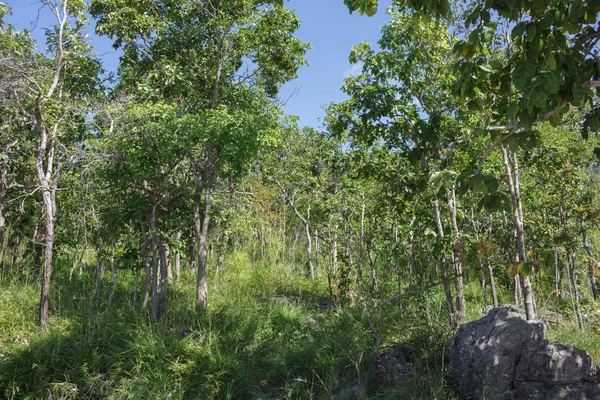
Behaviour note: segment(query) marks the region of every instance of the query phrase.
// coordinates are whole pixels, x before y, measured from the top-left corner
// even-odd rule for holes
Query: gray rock
[[[365,392],[363,387],[360,383],[351,387],[342,390],[332,395],[331,399],[350,400],[357,400],[361,399],[365,397]]]
[[[378,381],[383,384],[392,384],[399,380],[409,372],[408,364],[404,355],[400,349],[389,349],[378,356],[376,360],[377,376]]]
[[[594,365],[591,356],[586,352],[570,345],[558,343],[549,343],[545,341],[532,341],[526,344],[522,352],[521,360],[517,365],[514,378],[518,381],[536,381],[552,385],[577,383],[592,376],[592,369]]]
[[[476,400],[491,400],[570,399],[583,400],[600,399],[600,380],[591,356],[586,352],[569,345],[548,342],[545,338],[545,324],[539,321],[524,321],[513,308],[497,308],[491,310],[488,315],[479,320],[461,326],[456,335],[450,339],[446,345],[449,375],[457,383],[460,396]]]
[[[515,387],[515,400],[596,400],[600,399],[600,383],[596,382],[588,382],[584,381],[576,384],[560,385],[550,385],[546,383],[538,382],[516,382]]]
[[[448,357],[448,373],[458,385],[459,394],[474,399],[508,399],[513,385],[515,367],[520,358],[523,347],[531,340],[544,340],[545,326],[538,322],[530,323],[517,316],[512,316],[518,314],[507,308],[497,308],[491,310],[488,315],[479,320],[471,322],[461,326],[456,335],[449,340],[446,345],[446,350]]]
[[[548,325],[551,326],[556,327],[560,325],[564,322],[563,316],[561,314],[554,312],[546,310],[538,312],[538,318],[543,321]]]

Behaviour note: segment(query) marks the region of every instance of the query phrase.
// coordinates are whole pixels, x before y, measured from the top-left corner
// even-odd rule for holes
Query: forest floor
[[[218,277],[211,276],[209,308],[204,312],[194,311],[195,282],[191,271],[185,271],[180,281],[175,281],[169,286],[167,304],[159,322],[153,325],[140,313],[141,289],[134,303],[132,273],[119,271],[120,282],[113,306],[108,308],[106,299],[112,288],[110,273],[105,272],[97,298],[90,299],[93,283],[92,271],[69,282],[68,265],[59,263],[53,276],[51,327],[41,332],[36,324],[39,285],[30,282],[27,274],[0,274],[0,396],[9,399],[105,399],[328,399],[345,388],[360,384],[368,399],[455,399],[454,392],[444,378],[444,344],[452,334],[443,310],[442,291],[437,289],[378,308],[367,302],[341,307],[330,297],[326,278],[311,280],[300,276],[290,266],[260,264],[242,252],[232,254]],[[381,349],[398,348],[405,354],[409,366],[403,378],[392,385],[383,385],[375,367],[373,349],[376,335],[382,338]],[[598,325],[591,324],[581,333],[574,323],[567,322],[549,331],[550,339],[572,344],[590,352],[596,361],[600,359]],[[483,311],[480,286],[473,283],[467,287],[470,320],[479,318]]]

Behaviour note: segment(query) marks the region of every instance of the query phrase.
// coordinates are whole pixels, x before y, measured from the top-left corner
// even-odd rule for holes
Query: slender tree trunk
[[[440,262],[442,274],[443,285],[446,301],[446,308],[451,325],[454,319],[454,311],[453,300],[450,287],[446,252],[444,248],[440,256]],[[444,233],[443,226],[441,220],[439,203],[438,198],[436,193],[435,195],[433,209],[434,218],[436,225],[438,235],[442,241],[444,237]]]
[[[97,252],[96,266],[95,273],[94,286],[93,291],[91,297],[92,300],[97,296],[99,288],[99,284],[102,272],[102,264],[104,255],[101,249],[98,249]]]
[[[399,243],[398,228],[397,221],[395,221],[394,226],[394,238],[393,261],[393,265],[397,280],[397,288],[398,294],[402,292],[401,282],[402,284],[400,268],[398,260],[398,251]],[[407,261],[409,258],[407,256]],[[400,300],[401,303],[401,297]]]
[[[41,285],[40,306],[40,316],[39,323],[40,327],[44,328],[48,325],[49,319],[49,309],[50,287],[53,254],[54,234],[55,213],[56,205],[54,196],[55,192],[46,181],[46,184],[42,184],[43,189],[43,205],[45,216],[45,245],[44,260]]]
[[[518,259],[518,263],[526,263],[525,238],[523,224],[523,214],[519,188],[519,177],[518,162],[516,153],[512,153],[502,145],[501,147],[503,155],[504,166],[512,202],[514,222],[516,233],[516,243]],[[530,277],[524,277],[519,274],[519,281],[523,294],[526,316],[527,320],[535,320],[535,312],[533,296]]]
[[[42,255],[44,247],[43,243],[44,243],[43,235],[39,227],[39,221],[35,226],[33,237],[33,242],[35,247],[35,251],[33,263],[33,279],[36,283],[39,279],[39,275],[42,265]]]
[[[166,244],[158,237],[158,246],[160,261],[160,283],[159,306],[159,317],[165,311],[166,302],[167,288],[169,280],[169,271],[168,249]]]
[[[225,260],[225,254],[226,254],[229,241],[229,230],[230,224],[227,220],[224,227],[221,243],[218,249],[218,255],[216,263],[215,274],[218,276],[220,269],[223,264]]]
[[[365,210],[365,195],[362,191],[361,198],[361,211],[360,234],[359,251],[358,276],[358,281],[361,282],[362,280],[364,264],[364,254],[365,232],[364,228]]]
[[[138,288],[139,274],[139,270],[136,266],[134,273],[134,282],[133,301],[133,308],[136,309],[137,305]]]
[[[560,313],[560,309],[561,287],[561,276],[559,260],[558,247],[554,246],[554,254],[555,276],[555,285],[556,299],[557,313]]]
[[[453,264],[455,277],[456,303],[456,308],[455,323],[458,325],[463,324],[466,316],[466,303],[464,293],[463,272],[461,259],[461,252],[460,233],[457,222],[457,213],[455,189],[454,186],[449,190],[449,200],[448,204],[453,234],[452,260]]]
[[[580,330],[583,331],[584,328],[583,319],[580,306],[578,286],[577,285],[577,277],[575,271],[575,252],[571,252],[569,259],[569,266],[567,270],[568,272],[571,298],[573,309],[577,316]]]
[[[320,252],[318,237],[318,231],[319,230],[315,229],[315,233],[314,237],[315,243],[315,266],[316,270],[319,270],[319,250]]]
[[[210,217],[211,203],[211,194],[212,182],[207,172],[207,180],[204,185],[200,177],[197,178],[196,186],[195,205],[195,212],[194,216],[196,232],[198,237],[197,260],[198,273],[197,274],[196,299],[196,308],[201,309],[206,309],[208,297],[207,278],[207,272],[206,268],[207,262],[207,240]],[[201,212],[201,198],[204,186],[204,212],[202,216]]]
[[[0,253],[4,253],[4,237],[6,229],[6,223],[4,209],[5,211],[5,199],[8,187],[7,179],[8,175],[8,165],[9,159],[6,157],[0,161],[0,246],[2,246],[2,249],[0,249]],[[5,154],[5,155],[11,152],[12,146],[16,145],[17,141],[13,143],[8,145],[3,149]]]
[[[310,228],[309,224],[310,218],[310,205],[308,206],[306,218],[302,216],[295,204],[294,198],[289,196],[286,189],[278,182],[276,182],[282,192],[288,203],[292,208],[294,212],[304,225],[307,243],[308,268],[311,279],[314,279],[314,270],[312,256],[312,242]]]
[[[307,219],[304,224],[305,225],[305,229],[307,240],[307,247],[308,265],[309,273],[312,280],[315,276],[314,272],[314,268],[312,258],[312,245],[310,229],[309,224]],[[309,217],[310,217],[310,207],[308,213]]]
[[[86,213],[86,203],[84,200],[83,218],[84,240],[84,247],[78,261],[78,265],[79,269],[78,273],[78,277],[81,278],[83,274],[83,263],[82,265],[83,258],[88,250],[87,224]],[[87,193],[87,184],[86,186],[86,195]]]
[[[167,283],[171,283],[173,279],[173,271],[172,267],[171,258],[170,248],[168,242],[165,241],[161,241],[161,249],[163,249],[165,258]]]
[[[158,233],[156,230],[156,202],[153,204],[149,221],[149,234],[151,239],[152,253],[152,274],[151,293],[151,323],[157,322],[159,315],[159,296],[158,292],[159,288],[159,267],[158,244]]]
[[[113,280],[113,285],[112,290],[108,298],[108,307],[112,306],[113,299],[117,289],[117,276],[115,262],[115,243],[113,240],[111,251],[110,263],[112,276]]]
[[[498,308],[499,304],[496,291],[495,280],[493,269],[490,259],[489,255],[486,251],[486,267],[487,267],[490,279],[490,284],[491,288],[492,298],[494,308]],[[493,220],[490,214],[490,219],[487,236],[488,242],[491,242],[493,225]]]
[[[177,251],[175,257],[175,276],[176,280],[180,280],[181,276],[181,252],[178,250],[181,248],[180,245],[182,234],[181,230],[178,230],[176,234]]]
[[[72,277],[77,265],[78,256],[78,252],[77,248],[79,240],[79,227],[77,227],[75,233],[75,244],[73,253],[73,257],[72,266],[69,275],[69,279],[70,283],[72,281]]]
[[[337,279],[338,273],[338,252],[337,235],[337,231],[338,227],[336,223],[332,236],[331,234],[331,270],[328,275],[328,279],[329,291],[330,295],[333,296],[333,283],[332,281]]]
[[[594,269],[595,263],[596,265],[596,260],[590,245],[589,244],[588,238],[584,223],[582,222],[583,245],[590,258],[588,261],[588,274],[591,290],[594,300],[597,300],[600,294],[597,281],[595,277]]]
[[[379,290],[376,270],[375,265],[376,267],[376,261],[377,257],[374,259],[372,255],[373,247],[372,239],[368,239],[366,242],[366,249],[369,260],[370,272],[370,278],[371,276],[373,294],[376,296]]]
[[[20,236],[16,235],[15,234],[13,241],[13,243],[11,255],[11,268],[15,271],[19,269],[18,261],[18,257],[19,249],[21,241]]]
[[[140,247],[140,253],[144,267],[145,274],[144,291],[144,295],[142,303],[142,311],[146,311],[150,296],[152,276],[151,259],[148,251],[148,247],[151,242],[149,237],[144,226],[144,222],[141,213],[139,213],[140,230],[141,230],[143,241]]]

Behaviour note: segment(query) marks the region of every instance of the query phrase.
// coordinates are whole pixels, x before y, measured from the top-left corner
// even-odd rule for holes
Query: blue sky
[[[380,0],[380,11],[373,17],[360,16],[356,13],[350,15],[342,0],[291,0],[286,2],[287,6],[295,10],[302,23],[297,35],[300,39],[311,44],[312,48],[306,55],[309,65],[300,69],[298,78],[283,87],[280,94],[282,100],[286,101],[285,112],[299,116],[301,125],[320,127],[320,120],[324,115],[321,106],[334,101],[339,101],[345,98],[340,90],[345,76],[352,72],[352,65],[347,61],[351,47],[365,41],[375,44],[380,37],[380,28],[390,17],[384,13],[386,7],[391,4],[391,0]],[[43,48],[44,34],[43,28],[54,22],[48,10],[42,10],[38,13],[40,6],[36,0],[0,0],[12,8],[14,13],[5,20],[20,29],[31,29],[34,37]],[[94,21],[91,21],[90,33],[94,50],[100,57],[106,70],[115,71],[118,65],[118,53],[112,48],[110,39],[98,37],[93,34]],[[39,14],[39,21],[34,25]]]

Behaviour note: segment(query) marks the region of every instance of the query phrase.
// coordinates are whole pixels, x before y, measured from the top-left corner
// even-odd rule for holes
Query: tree
[[[63,149],[73,144],[79,131],[85,124],[85,117],[82,110],[87,107],[82,107],[97,88],[100,65],[91,52],[90,46],[86,43],[83,30],[85,23],[84,2],[80,0],[61,0],[54,2],[41,0],[41,4],[55,16],[57,25],[48,32],[49,57],[33,53],[30,42],[23,42],[24,35],[15,34],[12,38],[15,44],[11,58],[13,62],[7,66],[15,78],[10,89],[10,99],[34,132],[38,135],[36,163],[36,171],[43,202],[43,211],[45,222],[45,248],[42,278],[39,323],[42,328],[48,324],[48,310],[57,208],[56,195],[64,162]]]
[[[211,193],[219,174],[226,170],[242,173],[250,160],[255,157],[263,139],[275,127],[279,112],[268,99],[276,95],[280,85],[295,76],[298,67],[304,63],[303,55],[307,47],[292,35],[299,25],[296,16],[278,1],[238,0],[225,2],[209,1],[173,0],[166,6],[162,1],[144,0],[129,1],[117,0],[93,0],[90,13],[98,19],[97,32],[115,39],[115,47],[124,49],[120,72],[120,86],[135,93],[140,100],[157,99],[175,105],[184,113],[194,116],[190,121],[191,130],[203,131],[202,139],[189,149],[187,157],[195,171],[194,212],[198,274],[197,279],[196,304],[197,308],[205,308],[207,303],[206,263],[208,234],[211,215]]]
[[[350,96],[349,100],[332,106],[329,110],[328,122],[332,131],[339,134],[347,132],[354,142],[371,147],[379,141],[383,141],[389,150],[403,155],[417,168],[416,175],[422,190],[434,182],[430,200],[436,235],[442,246],[439,256],[445,291],[448,314],[460,324],[464,319],[465,309],[462,266],[458,257],[459,235],[457,222],[451,224],[454,228],[452,244],[446,242],[440,197],[447,196],[451,220],[456,221],[455,180],[457,174],[451,171],[451,161],[457,145],[463,141],[461,131],[454,117],[460,108],[458,101],[450,94],[454,77],[452,70],[453,55],[450,49],[454,39],[449,33],[448,26],[432,22],[428,25],[415,23],[410,15],[397,11],[392,11],[392,21],[382,29],[381,50],[376,53],[367,42],[353,48],[350,61],[364,63],[362,74],[347,78],[343,90]],[[446,245],[453,247],[451,256],[456,293],[456,316],[449,284],[450,276],[446,251]]]

